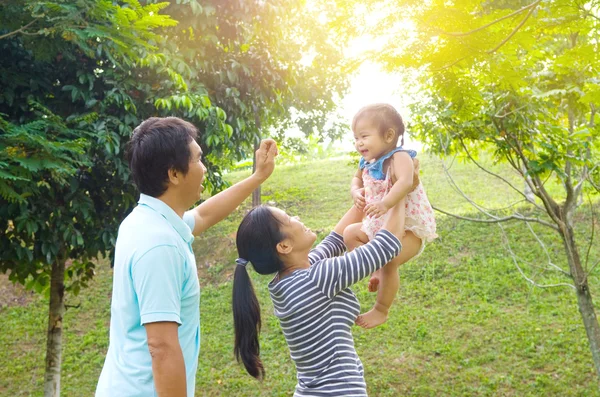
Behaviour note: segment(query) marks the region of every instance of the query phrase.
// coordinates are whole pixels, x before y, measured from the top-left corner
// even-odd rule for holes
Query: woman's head
[[[244,217],[237,231],[236,242],[238,253],[240,259],[234,273],[232,304],[235,332],[234,353],[237,359],[243,363],[249,374],[258,379],[264,377],[265,372],[260,357],[259,335],[261,327],[260,306],[247,271],[246,267],[249,262],[257,273],[265,275],[276,273],[285,269],[287,260],[295,253],[308,251],[316,239],[316,235],[302,224],[298,217],[291,217],[280,209],[264,206],[260,206],[253,209]]]
[[[251,210],[243,219],[238,229],[236,240],[239,257],[251,262],[254,269],[260,274],[272,274],[285,268],[285,263],[290,254],[310,250],[316,239],[316,234],[304,225],[297,216],[291,217],[284,211],[274,207],[260,206]]]
[[[404,143],[404,137],[405,127],[402,118],[393,106],[386,104],[373,104],[361,108],[355,116],[352,122],[352,130],[354,134],[356,148],[367,161],[377,158],[384,154],[391,149],[397,146],[399,138],[402,146]]]

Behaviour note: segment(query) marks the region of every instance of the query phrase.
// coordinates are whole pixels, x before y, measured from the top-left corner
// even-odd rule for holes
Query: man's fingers
[[[262,140],[258,150],[257,149],[256,154],[257,158],[260,158],[266,162],[271,160],[278,155],[278,150],[276,142],[271,138]]]
[[[269,152],[273,150],[275,151],[277,150],[277,146],[275,141],[274,140],[269,138],[270,139],[266,139],[262,140],[260,145],[259,150],[262,150],[266,152]]]
[[[274,157],[278,155],[278,147],[275,141],[273,141],[269,149],[269,153]]]
[[[269,151],[268,150],[272,144],[275,144],[275,142],[273,139],[270,138],[261,140],[259,148],[259,150],[261,149],[267,151]]]

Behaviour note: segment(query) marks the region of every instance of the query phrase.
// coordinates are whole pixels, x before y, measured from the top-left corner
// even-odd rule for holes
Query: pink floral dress
[[[437,236],[435,219],[432,207],[426,195],[423,185],[420,183],[414,190],[407,194],[406,200],[405,221],[405,230],[409,230],[422,240],[423,244],[433,241]],[[374,202],[382,200],[392,187],[392,182],[389,170],[387,171],[384,179],[380,180],[370,175],[369,171],[365,168],[362,173],[363,183],[365,191],[365,201],[367,205]],[[381,228],[382,228],[389,213],[389,212],[379,218],[367,216],[363,218],[362,226],[361,230],[366,233],[370,241]]]

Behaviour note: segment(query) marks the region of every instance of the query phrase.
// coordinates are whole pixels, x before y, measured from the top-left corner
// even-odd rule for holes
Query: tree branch
[[[594,181],[592,179],[590,174],[588,177],[588,181],[591,185],[596,191],[600,192],[600,186],[596,185]]]
[[[490,171],[486,169],[477,162],[470,154],[461,136],[459,139],[469,159],[479,168],[485,172],[501,180],[522,196],[529,202],[531,203],[526,195],[519,189],[517,188],[506,179],[501,176]],[[538,206],[534,201],[532,204],[538,209],[542,210],[542,208]]]
[[[566,219],[569,219],[569,215],[574,207],[577,201],[576,192],[573,185],[572,172],[572,164],[569,158],[573,156],[573,153],[568,149],[566,155],[565,170],[566,180],[563,182],[567,195],[564,205],[564,210],[567,215]],[[574,134],[574,116],[572,107],[569,102],[567,115],[568,121],[568,126],[569,134]]]
[[[535,8],[542,0],[539,0],[531,4],[513,12],[507,15],[497,19],[487,24],[475,29],[468,32],[451,32],[439,31],[439,33],[450,36],[456,37],[460,37],[470,35],[477,32],[485,29],[489,27],[506,19],[510,18],[519,14],[526,10],[531,8]]]
[[[591,185],[599,191],[598,187],[595,185],[591,179],[591,176],[599,166],[597,163],[591,170],[589,170],[586,162],[584,165],[582,176],[581,179],[575,188],[577,195],[581,194],[581,190],[583,189],[583,185],[586,180],[589,180]],[[590,120],[588,125],[590,129],[595,127],[594,119],[596,112],[596,108],[592,102],[590,105]],[[590,143],[586,150],[586,159],[591,161],[591,136],[589,139]]]
[[[556,226],[549,223],[538,218],[530,218],[524,217],[519,214],[514,214],[508,217],[500,218],[492,214],[485,208],[481,206],[476,203],[471,199],[460,189],[452,176],[449,172],[443,160],[442,161],[442,165],[445,173],[451,184],[456,191],[475,208],[491,219],[483,222],[488,223],[494,223],[507,221],[512,219],[521,220],[527,220],[533,222],[539,223],[543,225],[547,226],[555,230],[558,230]],[[453,214],[445,213],[452,216]],[[475,218],[471,218],[472,220],[477,219]]]
[[[520,107],[515,109],[507,113],[505,113],[501,115],[497,114],[499,113],[498,111],[493,117],[499,118],[503,118],[508,116],[523,109],[527,107],[528,106],[522,106]],[[505,109],[500,109],[503,110]]]
[[[488,55],[495,52],[505,44],[516,34],[529,18],[537,6],[541,1],[542,0],[537,0],[537,1],[533,3],[529,6],[528,5],[529,11],[525,17],[518,26],[516,26],[514,30],[500,43],[494,48],[491,50],[487,51]]]
[[[529,223],[530,222],[526,222],[527,225],[530,231],[536,239],[544,251],[548,260],[548,264],[552,267],[568,277],[572,277],[570,273],[564,270],[557,265],[552,262],[550,255],[544,243],[543,242],[535,232]]]
[[[589,259],[590,251],[594,240],[595,224],[595,214],[593,204],[588,194],[587,196],[590,207],[591,215],[592,215],[591,224],[591,231],[590,240],[587,251],[586,256],[585,265],[586,269],[589,261]]]
[[[8,38],[8,37],[21,33],[26,33],[25,30],[39,20],[39,18],[36,18],[30,22],[29,23],[14,31],[1,35],[0,34],[0,39]]]
[[[515,214],[501,218],[490,215],[491,219],[482,219],[467,217],[451,213],[432,205],[433,209],[439,212],[458,219],[474,222],[491,224],[496,223],[506,222],[512,220],[516,220],[528,222],[535,222],[551,228],[557,231],[559,230],[557,226],[537,218],[533,218],[525,217],[519,214]]]
[[[505,231],[501,224],[498,225],[502,231],[504,241],[511,256],[513,262],[521,275],[531,284],[536,287],[541,288],[547,288],[563,286],[572,288],[572,289],[576,290],[576,287],[574,285],[565,283],[560,283],[545,285],[538,284],[532,279],[526,276],[524,272],[518,263],[517,258],[513,251]]]
[[[559,209],[558,204],[553,200],[545,189],[538,175],[533,175],[533,177],[528,176],[529,171],[527,167],[528,160],[523,151],[516,137],[512,137],[514,141],[514,144],[507,140],[507,144],[514,150],[519,157],[525,170],[517,169],[517,171],[521,173],[532,190],[543,202],[548,214],[557,225],[561,225],[562,222],[558,215]]]
[[[457,64],[463,60],[467,58],[467,56],[463,57],[462,57],[448,65],[443,66],[439,68],[433,69],[430,71],[434,72],[438,72],[443,70],[448,69]]]
[[[587,282],[588,277],[591,273],[592,275],[593,270],[600,264],[600,260],[598,260],[591,268],[586,274],[583,281],[584,283]]]

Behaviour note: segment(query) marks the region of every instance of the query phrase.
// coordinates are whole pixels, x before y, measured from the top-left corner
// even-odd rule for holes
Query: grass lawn
[[[534,289],[521,276],[506,249],[501,229],[496,225],[471,223],[437,214],[439,239],[427,247],[423,255],[400,269],[401,287],[387,323],[373,330],[354,329],[357,350],[365,366],[368,388],[371,396],[600,396],[590,352],[573,290],[567,287]],[[236,213],[195,241],[195,250],[202,288],[201,305],[201,348],[196,390],[197,396],[290,396],[295,384],[295,372],[281,331],[272,310],[267,291],[268,277],[253,276],[263,311],[262,355],[268,377],[261,383],[254,381],[233,358],[233,328],[231,312],[231,278],[236,254],[233,236],[243,214],[250,206],[246,202]],[[6,279],[0,279],[0,291],[17,298],[0,300],[0,396],[42,396],[47,312],[47,299],[6,285]],[[347,157],[277,168],[263,188],[263,200],[299,217],[323,238],[350,205],[349,185],[355,167]],[[92,286],[77,297],[68,297],[68,304],[81,307],[68,309],[65,320],[62,386],[62,396],[92,396],[107,350],[110,309],[111,271],[107,261],[100,261]],[[491,208],[506,207],[521,198],[504,185],[473,166],[456,163],[450,169],[460,187],[480,205]],[[550,284],[569,281],[555,271],[547,270],[547,257],[524,223],[505,224],[511,246],[523,263],[523,271],[539,283]],[[424,156],[422,160],[422,179],[431,201],[435,206],[466,216],[477,216],[473,208],[458,195],[447,182],[438,160]],[[556,265],[566,268],[562,245],[553,232],[534,224],[533,229],[539,233]],[[581,211],[576,220],[581,245],[586,251],[592,216],[589,211]],[[374,302],[376,296],[366,291],[366,280],[353,288],[366,311]],[[600,280],[597,271],[590,279],[592,295],[600,300]],[[510,179],[515,178],[508,169],[494,165],[495,170]],[[600,250],[598,244],[591,248],[590,262],[600,257]],[[239,172],[231,175],[231,180],[238,180],[249,173]]]

